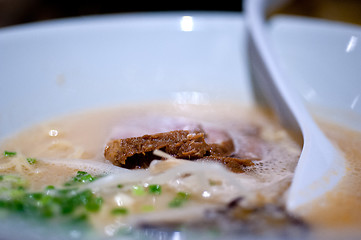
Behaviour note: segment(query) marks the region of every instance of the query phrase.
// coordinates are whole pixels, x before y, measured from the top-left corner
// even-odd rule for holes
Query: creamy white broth
[[[311,223],[317,229],[319,229],[322,239],[338,239],[342,236],[358,239],[361,234],[360,225],[361,227],[361,179],[360,175],[361,165],[361,133],[333,123],[328,122],[322,119],[318,122],[329,138],[336,144],[346,157],[347,163],[346,175],[338,185],[331,191],[313,202],[313,203],[303,207],[300,211],[304,219]]]
[[[29,180],[32,190],[40,190],[49,185],[60,186],[73,177],[79,170],[88,172],[94,175],[108,175],[89,184],[92,191],[104,199],[104,204],[99,212],[92,214],[90,221],[94,228],[110,236],[125,224],[131,225],[140,222],[187,222],[203,219],[205,210],[222,207],[237,197],[245,198],[241,203],[247,207],[254,207],[266,204],[283,204],[300,152],[301,146],[265,111],[235,104],[195,105],[151,104],[144,106],[125,106],[91,111],[58,118],[32,127],[19,133],[3,142],[0,151],[15,151],[19,162],[29,157],[38,159],[37,163],[25,168],[2,168],[1,174],[20,174]],[[243,174],[234,174],[218,163],[206,163],[181,160],[153,161],[148,170],[133,170],[123,169],[113,165],[104,158],[104,148],[108,140],[114,136],[114,128],[126,128],[140,120],[154,119],[155,116],[161,118],[167,117],[186,118],[201,124],[205,123],[220,126],[236,136],[238,129],[256,128],[260,130],[260,136],[267,144],[266,154]],[[152,184],[160,184],[163,192],[159,195],[146,194],[139,196],[135,196],[132,188],[136,185],[146,187]],[[189,198],[183,208],[169,208],[169,204],[178,192],[189,192]],[[129,214],[115,217],[109,213],[113,207],[126,207]],[[190,176],[185,178],[176,175],[181,172]],[[121,183],[122,188],[116,188]]]

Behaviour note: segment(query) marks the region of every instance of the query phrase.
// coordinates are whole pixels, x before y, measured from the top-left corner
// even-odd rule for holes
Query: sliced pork
[[[188,160],[207,161],[213,161],[221,163],[234,172],[238,173],[243,172],[245,167],[252,165],[254,160],[260,160],[261,150],[260,142],[256,136],[259,131],[246,131],[242,135],[242,130],[236,129],[233,135],[219,127],[209,124],[199,123],[183,118],[150,118],[145,121],[137,122],[137,119],[127,127],[123,126],[123,130],[117,129],[113,135],[113,139],[107,143],[104,153],[105,158],[113,163],[114,165],[130,169],[141,168],[148,168],[151,161],[160,158],[153,155],[153,150],[160,150],[176,158]],[[134,134],[147,133],[140,136],[134,136]],[[251,142],[246,142],[248,138]]]

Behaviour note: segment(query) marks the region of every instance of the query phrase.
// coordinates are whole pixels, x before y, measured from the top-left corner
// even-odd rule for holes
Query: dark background
[[[223,11],[242,12],[242,0],[224,1],[189,1],[185,0],[179,1],[163,1],[159,2],[151,1],[119,1],[97,0],[0,0],[0,27],[9,26],[17,24],[60,18],[82,16],[115,13],[143,12],[156,11],[186,11],[190,10],[201,11]],[[294,0],[279,12],[291,14],[302,15],[361,24],[361,0]]]
[[[205,10],[206,11],[242,11],[242,1],[226,1],[222,3],[218,1],[182,1],[161,1],[157,3],[156,1],[128,1],[87,0],[0,0],[0,26],[4,26],[22,23],[49,19],[79,16],[113,13],[136,12],[163,11]]]

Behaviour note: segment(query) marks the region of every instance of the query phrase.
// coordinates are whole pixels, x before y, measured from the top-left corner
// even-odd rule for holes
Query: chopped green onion
[[[148,191],[150,194],[159,195],[161,194],[162,190],[161,186],[157,184],[153,184],[155,185],[149,185],[148,187]]]
[[[11,157],[16,155],[18,153],[9,151],[4,151],[3,155],[7,157]]]
[[[143,186],[138,185],[134,185],[132,188],[132,191],[133,195],[138,196],[143,196],[145,194],[145,190]]]
[[[76,185],[80,183],[88,183],[93,181],[97,179],[98,178],[94,177],[88,173],[84,171],[78,171],[76,175],[72,180],[65,183],[64,186],[68,186],[67,187]]]
[[[73,179],[74,182],[81,182],[83,183],[87,182],[91,182],[95,180],[94,177],[93,177],[88,173],[84,171],[78,171],[76,176]]]
[[[70,224],[77,224],[86,222],[88,219],[88,214],[84,213],[83,214],[77,215],[72,218]]]
[[[0,182],[0,209],[4,209],[13,212],[17,212],[29,217],[38,217],[41,219],[45,219],[63,216],[64,220],[69,220],[86,221],[89,213],[95,212],[99,211],[103,203],[103,199],[93,193],[90,189],[80,190],[77,188],[61,188],[57,189],[53,186],[47,186],[43,191],[35,192],[29,192],[26,186],[26,181],[20,177],[12,175],[0,175],[2,180]]]
[[[12,175],[3,175],[2,178],[2,183],[4,184],[11,185],[13,187],[18,187],[22,186],[23,187],[27,185],[29,183],[26,180],[18,176]]]
[[[36,163],[38,161],[34,158],[28,158],[26,159],[29,164],[32,165]]]
[[[128,213],[128,209],[127,209],[123,207],[117,207],[119,208],[115,208],[110,212],[114,215],[127,215]]]
[[[45,187],[45,190],[53,190],[56,188],[52,185],[49,185]]]
[[[168,206],[172,208],[174,208],[181,207],[187,200],[188,202],[189,196],[190,194],[183,192],[178,192],[175,198],[170,202],[169,202]]]
[[[95,212],[99,211],[102,205],[103,201],[104,200],[100,197],[91,197],[88,201],[85,206],[86,209],[91,212]]]
[[[22,198],[25,194],[25,193],[24,189],[18,188],[20,189],[16,189],[8,190],[8,195],[10,198],[17,199]]]
[[[150,212],[155,210],[155,209],[153,205],[145,205],[141,207],[141,210],[144,212]]]

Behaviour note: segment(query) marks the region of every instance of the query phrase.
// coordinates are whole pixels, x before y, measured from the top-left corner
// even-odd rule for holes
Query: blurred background
[[[143,12],[156,11],[182,11],[186,10],[217,11],[223,11],[242,12],[242,1],[193,1],[184,0],[180,1],[162,1],[161,4],[154,1],[126,1],[92,0],[0,0],[0,27],[52,19],[81,16],[115,13]],[[353,23],[356,24],[361,24],[361,0],[294,0],[278,12],[322,18]]]

